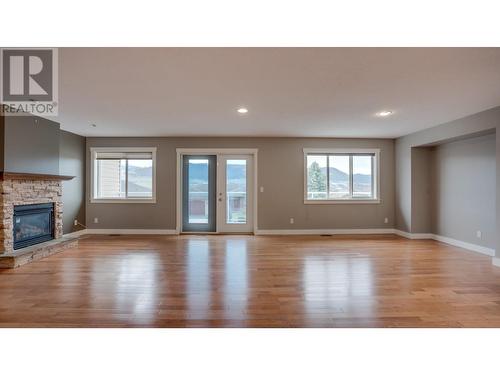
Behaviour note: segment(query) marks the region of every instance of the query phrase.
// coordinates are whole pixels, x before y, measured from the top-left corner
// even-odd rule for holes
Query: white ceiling
[[[500,48],[218,48],[61,48],[59,52],[60,90],[59,120],[63,129],[86,136],[296,136],[319,137],[369,137],[394,138],[500,105]],[[376,117],[375,113],[382,110],[393,110],[395,115],[387,118]],[[249,108],[249,114],[241,115],[235,111],[241,106]]]

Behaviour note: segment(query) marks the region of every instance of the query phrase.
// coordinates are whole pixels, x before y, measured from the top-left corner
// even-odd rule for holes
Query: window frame
[[[336,148],[329,149],[319,148],[304,148],[303,150],[304,192],[304,204],[380,204],[380,149],[358,148],[354,149]],[[374,155],[372,166],[372,180],[373,198],[358,198],[352,197],[341,199],[308,199],[307,182],[308,175],[307,164],[307,155],[317,155],[326,156],[328,161],[328,156],[335,155],[348,155],[352,156],[361,155],[368,155],[366,154]],[[352,158],[350,158],[350,191],[352,192],[353,185]],[[329,174],[327,169],[327,193],[328,195],[330,181],[329,180]]]
[[[90,150],[90,193],[90,203],[156,203],[156,157],[157,147],[91,147]],[[132,153],[137,152],[139,153],[144,152],[150,152],[152,155],[152,198],[140,198],[136,197],[132,198],[125,197],[121,198],[99,198],[95,197],[97,190],[96,168],[95,167],[96,157],[97,153],[104,153],[109,152],[125,153],[128,152]],[[126,180],[125,184],[127,185],[128,177],[128,169],[126,175]]]

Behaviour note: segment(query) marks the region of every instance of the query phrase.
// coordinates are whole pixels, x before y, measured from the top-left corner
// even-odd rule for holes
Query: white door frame
[[[181,233],[182,221],[182,166],[181,159],[183,155],[221,155],[225,154],[244,155],[253,155],[253,170],[254,174],[253,179],[253,233],[255,234],[258,229],[258,216],[257,212],[258,202],[258,172],[258,162],[257,158],[258,154],[258,149],[252,148],[177,148],[176,151],[177,155],[176,168],[176,234]]]

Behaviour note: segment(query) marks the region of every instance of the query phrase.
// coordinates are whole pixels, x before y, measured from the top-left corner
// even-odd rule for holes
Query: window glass
[[[188,168],[188,222],[196,224],[207,224],[209,220],[209,200],[208,196],[209,192],[209,159],[189,159]]]
[[[376,179],[374,166],[376,163],[376,153],[359,154],[357,153],[335,153],[335,152],[323,154],[310,152],[312,153],[306,155],[306,200],[360,200],[367,199],[374,200],[377,196],[377,192]]]
[[[372,187],[373,187],[372,180],[372,161],[373,157],[370,155],[353,155],[353,168],[353,198],[372,198],[373,194]]]
[[[307,199],[316,200],[327,199],[327,155],[307,155]]]
[[[153,158],[154,152],[132,152],[115,151],[106,149],[106,151],[98,151],[92,154],[94,158],[93,165],[93,198],[98,199],[152,199],[154,195],[153,178],[154,173],[153,168],[154,163]]]
[[[329,155],[329,199],[348,199],[350,196],[350,159],[349,155]]]
[[[245,224],[247,221],[246,213],[247,203],[247,179],[246,160],[227,160],[226,171],[226,217],[226,223],[231,224]]]
[[[127,168],[128,174],[128,188],[127,192],[129,198],[151,198],[153,194],[153,165],[152,160],[127,160],[128,164]]]
[[[97,188],[97,198],[125,198],[125,184],[126,162],[125,160],[96,160]]]

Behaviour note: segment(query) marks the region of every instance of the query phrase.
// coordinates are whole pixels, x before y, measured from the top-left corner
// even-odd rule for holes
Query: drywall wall
[[[87,192],[86,207],[87,226],[91,228],[114,229],[176,229],[176,148],[258,148],[258,185],[264,187],[264,193],[258,193],[258,229],[351,229],[394,228],[394,140],[289,138],[87,138]],[[354,204],[308,205],[303,203],[304,190],[303,148],[380,148],[380,166],[381,200],[380,204]],[[90,203],[90,147],[157,147],[157,203]],[[98,218],[99,223],[94,225],[93,218]],[[294,217],[294,224],[290,224],[290,217]],[[388,223],[383,222],[387,216]]]
[[[418,233],[432,233],[432,213],[434,208],[431,203],[431,189],[432,185],[431,172],[431,152],[432,148],[428,147],[415,147],[411,149],[411,166],[412,170],[411,181],[411,190],[412,194],[411,201],[412,207],[411,215],[412,229]]]
[[[63,181],[63,194],[62,198],[63,204],[63,232],[66,234],[74,231],[84,229],[80,225],[74,226],[75,218],[80,223],[85,224],[85,147],[86,143],[84,137],[65,131],[60,131],[60,159],[59,163],[60,169],[60,174],[75,176],[71,181]]]
[[[51,174],[59,174],[59,124],[43,118],[31,116],[6,116],[4,120],[4,170],[9,172]]]
[[[500,264],[500,124],[496,131],[496,233],[497,237],[496,256],[497,260],[497,264]]]
[[[412,148],[422,146],[428,146],[440,143],[483,134],[493,131],[500,127],[500,107],[496,107],[491,109],[428,129],[399,138],[395,142],[395,179],[396,183],[395,190],[395,196],[396,228],[406,232],[418,233],[419,228],[412,223],[412,211],[417,203],[412,197]],[[500,166],[499,157],[497,153],[497,168]],[[497,194],[500,195],[500,191],[497,190]]]
[[[0,171],[3,171],[4,169],[4,129],[5,129],[4,125],[4,121],[5,117],[0,114]]]
[[[473,138],[444,144],[428,150],[430,178],[431,204],[427,205],[421,203],[421,207],[431,208],[432,217],[430,231],[439,235],[490,248],[496,248],[496,207],[494,203],[496,199],[496,163],[495,159],[496,143],[495,134]],[[482,232],[481,238],[477,238],[477,230]]]
[[[73,180],[63,182],[63,232],[67,233],[84,228],[72,226],[75,219],[85,224],[85,137],[60,130],[59,123],[42,118],[29,115],[25,116],[14,116],[0,117],[0,162],[1,170],[22,173],[59,174],[75,176]]]

